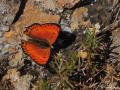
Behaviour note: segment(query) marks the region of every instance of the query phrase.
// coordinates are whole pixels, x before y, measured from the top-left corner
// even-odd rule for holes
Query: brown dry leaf
[[[86,51],[81,50],[78,54],[79,54],[79,56],[83,59],[87,59],[88,57],[88,52]]]

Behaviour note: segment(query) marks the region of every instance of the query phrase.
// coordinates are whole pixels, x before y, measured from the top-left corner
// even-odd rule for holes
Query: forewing
[[[33,38],[44,40],[48,41],[50,44],[53,44],[56,40],[58,36],[60,31],[60,27],[56,24],[50,23],[46,23],[48,24],[40,24],[42,25],[38,24],[32,24],[31,26],[27,27],[25,31],[24,30],[24,34],[25,34]]]

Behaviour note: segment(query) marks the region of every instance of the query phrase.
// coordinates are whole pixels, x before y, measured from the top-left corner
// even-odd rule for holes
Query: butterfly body
[[[30,42],[35,43],[40,47],[43,48],[51,48],[52,45],[47,41],[46,40],[34,39],[36,38],[32,39],[29,39]]]

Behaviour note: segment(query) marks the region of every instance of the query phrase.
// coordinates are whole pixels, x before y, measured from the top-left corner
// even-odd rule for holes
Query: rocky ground
[[[51,90],[50,88],[43,89],[40,81],[47,78],[50,84],[52,83],[56,83],[55,85],[51,85],[53,90],[116,90],[120,90],[120,54],[119,56],[120,50],[120,46],[119,48],[120,42],[120,1],[118,0],[0,0],[0,89],[3,90]],[[65,87],[60,86],[59,89],[56,87],[59,86],[59,79],[56,75],[52,73],[45,67],[37,64],[32,61],[28,56],[24,54],[20,44],[22,39],[28,39],[23,33],[25,27],[29,26],[34,23],[38,23],[42,24],[47,23],[56,23],[61,26],[61,30],[70,32],[76,35],[76,39],[70,46],[61,50],[61,52],[64,56],[65,59],[69,59],[71,57],[67,53],[74,51],[80,51],[82,48],[82,43],[84,42],[84,38],[85,28],[88,28],[97,25],[99,32],[97,35],[102,37],[102,44],[104,44],[104,48],[103,53],[97,52],[98,56],[100,57],[104,56],[102,60],[103,64],[101,69],[95,69],[95,73],[93,75],[91,68],[87,69],[84,67],[88,64],[83,64],[86,62],[82,62],[83,66],[81,66],[79,71],[73,70],[73,72],[80,73],[76,76],[80,78],[70,80],[73,82],[69,85],[72,87],[66,89],[66,85]],[[104,71],[107,74],[100,74]],[[71,78],[77,77],[72,75]],[[71,85],[73,83],[73,88]],[[83,74],[82,69],[84,72]],[[48,86],[43,86],[46,87]]]

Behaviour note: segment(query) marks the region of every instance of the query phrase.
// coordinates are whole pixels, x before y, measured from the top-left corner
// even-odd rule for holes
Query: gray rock
[[[4,25],[10,25],[14,19],[14,15],[8,14],[2,19],[4,20],[2,20]]]
[[[3,31],[4,32],[9,30],[9,26],[6,26],[1,24],[0,27],[0,31]]]
[[[0,44],[3,44],[4,43],[4,39],[2,38],[0,38]]]
[[[3,15],[7,13],[8,12],[9,6],[7,4],[1,3],[0,4],[0,15]]]
[[[3,32],[1,30],[0,32],[0,37],[2,37],[3,36]]]
[[[0,52],[2,50],[3,46],[4,45],[0,44]]]
[[[2,50],[1,54],[3,55],[7,54],[6,55],[10,52],[8,52],[10,46],[11,45],[7,44],[2,48]]]

